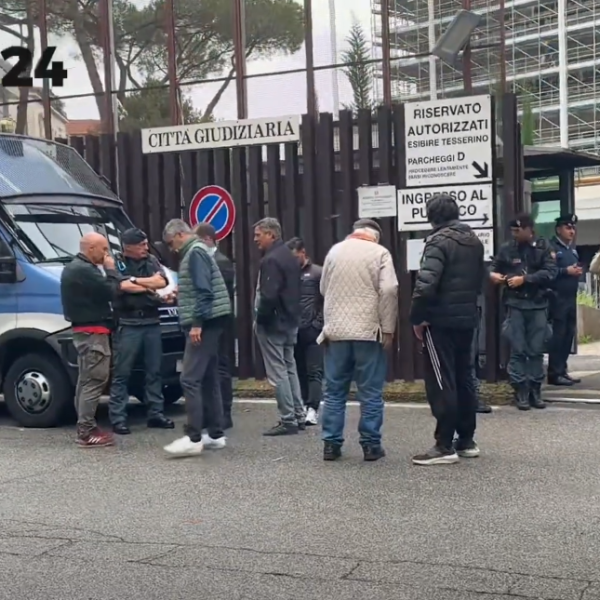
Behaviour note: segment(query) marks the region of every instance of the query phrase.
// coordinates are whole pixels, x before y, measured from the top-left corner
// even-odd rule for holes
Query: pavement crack
[[[350,570],[339,578],[342,580],[348,580],[353,574],[361,565],[361,562],[356,562]]]
[[[590,588],[593,584],[595,582],[589,581],[587,581],[586,584],[579,597],[579,600],[584,600],[586,593]]]

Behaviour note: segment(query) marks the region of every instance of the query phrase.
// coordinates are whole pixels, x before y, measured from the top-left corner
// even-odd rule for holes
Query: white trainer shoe
[[[312,408],[309,408],[307,412],[306,419],[306,423],[307,425],[311,425],[313,426],[318,424],[318,415],[316,411]]]
[[[211,438],[207,433],[202,433],[202,443],[205,449],[222,449],[226,447],[226,437],[224,436],[220,438],[216,439]]]
[[[164,447],[164,451],[172,457],[182,457],[198,455],[201,453],[204,447],[202,441],[198,442],[192,442],[188,435],[176,440],[170,444]]]

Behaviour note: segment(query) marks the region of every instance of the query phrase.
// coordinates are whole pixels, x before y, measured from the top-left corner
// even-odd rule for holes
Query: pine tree
[[[354,22],[345,40],[348,48],[341,54],[342,62],[348,65],[342,69],[351,86],[353,95],[353,103],[345,108],[355,112],[361,109],[373,109],[372,90],[374,78],[374,72],[371,60],[371,54],[369,42],[366,34],[360,23]]]

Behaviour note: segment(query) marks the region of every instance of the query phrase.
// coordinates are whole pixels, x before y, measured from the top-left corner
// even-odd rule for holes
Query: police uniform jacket
[[[556,265],[547,240],[539,238],[530,243],[520,244],[513,240],[503,243],[497,254],[492,260],[491,271],[508,277],[515,276],[525,276],[525,283],[517,288],[510,288],[506,285],[503,298],[506,305],[516,308],[527,309],[546,308],[548,304],[548,292],[556,275]]]
[[[568,274],[567,267],[579,264],[579,256],[575,247],[567,245],[557,237],[551,239],[551,250],[556,262],[556,267],[557,273],[554,281],[552,287],[559,299],[570,299],[575,301],[579,286],[579,278]]]

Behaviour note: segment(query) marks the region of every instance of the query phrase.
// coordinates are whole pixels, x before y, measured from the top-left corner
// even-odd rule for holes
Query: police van
[[[0,383],[6,406],[11,416],[23,427],[54,427],[72,418],[74,411],[74,392],[77,379],[77,356],[73,345],[71,325],[64,319],[60,293],[60,277],[63,268],[79,250],[79,240],[85,233],[95,231],[107,237],[112,253],[121,252],[120,233],[133,226],[123,207],[123,203],[72,147],[19,135],[0,134]],[[169,404],[180,399],[179,373],[184,346],[184,338],[179,328],[176,307],[166,306],[161,309],[163,348],[162,370],[165,400]],[[144,372],[139,364],[132,374],[130,393],[143,400]],[[171,286],[176,284],[176,274],[166,268]]]

